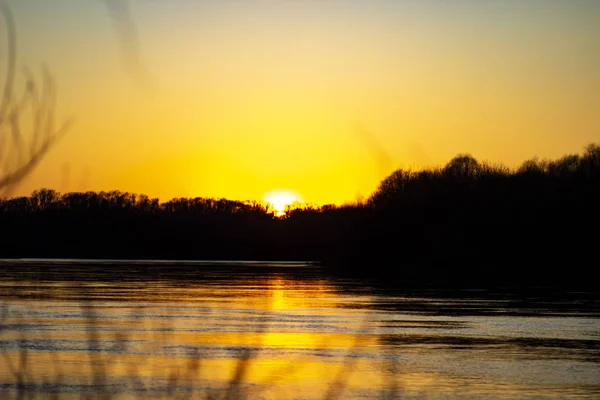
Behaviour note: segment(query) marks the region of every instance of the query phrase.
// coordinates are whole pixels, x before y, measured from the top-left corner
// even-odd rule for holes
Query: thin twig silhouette
[[[56,102],[56,91],[54,80],[47,67],[43,68],[41,88],[31,72],[25,68],[23,72],[26,81],[22,96],[18,99],[15,90],[17,76],[16,72],[17,60],[17,31],[15,19],[9,7],[2,1],[0,5],[0,15],[4,22],[7,46],[6,69],[2,86],[2,96],[0,100],[0,196],[8,194],[36,168],[49,151],[64,135],[68,130],[71,123],[70,119],[66,121],[57,128],[55,126]],[[31,130],[23,130],[22,125],[24,118],[28,118],[29,111],[33,120]]]

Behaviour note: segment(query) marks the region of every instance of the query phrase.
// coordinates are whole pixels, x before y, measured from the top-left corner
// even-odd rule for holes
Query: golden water
[[[522,295],[501,295],[482,292],[409,291],[388,289],[372,283],[327,277],[320,269],[310,265],[204,264],[176,268],[166,263],[114,263],[109,266],[90,262],[0,261],[0,398],[220,398],[281,399],[483,398],[600,398],[600,322],[597,301],[583,295],[549,300],[542,298],[524,301]]]

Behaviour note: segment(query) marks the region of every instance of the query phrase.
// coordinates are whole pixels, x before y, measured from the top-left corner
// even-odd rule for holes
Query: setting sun
[[[275,209],[277,216],[283,215],[287,206],[295,202],[301,202],[302,200],[300,196],[296,193],[290,190],[284,189],[275,189],[277,190],[272,190],[265,194],[264,201],[268,202]]]

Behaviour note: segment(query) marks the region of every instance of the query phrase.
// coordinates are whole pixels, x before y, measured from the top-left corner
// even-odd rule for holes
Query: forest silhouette
[[[503,165],[480,162],[468,154],[458,155],[442,167],[416,171],[398,169],[382,181],[376,191],[365,201],[342,205],[295,205],[280,218],[268,204],[208,198],[176,198],[162,203],[157,199],[120,191],[59,193],[49,189],[36,190],[29,197],[16,197],[0,201],[0,241],[0,258],[192,259],[221,260],[316,260],[334,272],[422,280],[490,282],[586,282],[598,275],[597,260],[598,227],[600,218],[600,145],[589,144],[582,155],[567,155],[554,161],[533,159],[512,170]]]

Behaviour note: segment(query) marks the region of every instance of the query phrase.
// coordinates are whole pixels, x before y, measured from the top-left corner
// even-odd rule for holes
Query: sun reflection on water
[[[279,272],[253,275],[239,270],[236,274],[227,272],[184,283],[163,281],[151,282],[78,283],[42,281],[0,281],[0,385],[0,397],[15,397],[25,381],[37,385],[41,398],[46,398],[48,388],[60,391],[60,398],[79,398],[80,391],[95,387],[105,387],[120,398],[146,398],[153,393],[221,393],[234,390],[243,398],[333,398],[333,390],[339,398],[460,397],[480,397],[517,398],[551,395],[560,385],[556,383],[528,383],[512,371],[515,360],[511,353],[489,347],[463,344],[455,338],[445,342],[444,335],[457,335],[461,330],[476,338],[489,333],[467,329],[469,325],[486,321],[477,318],[402,314],[377,306],[377,302],[390,300],[345,290],[318,276],[305,277]],[[27,374],[17,373],[24,364]],[[429,329],[427,322],[439,321]],[[489,361],[495,368],[485,369]]]

